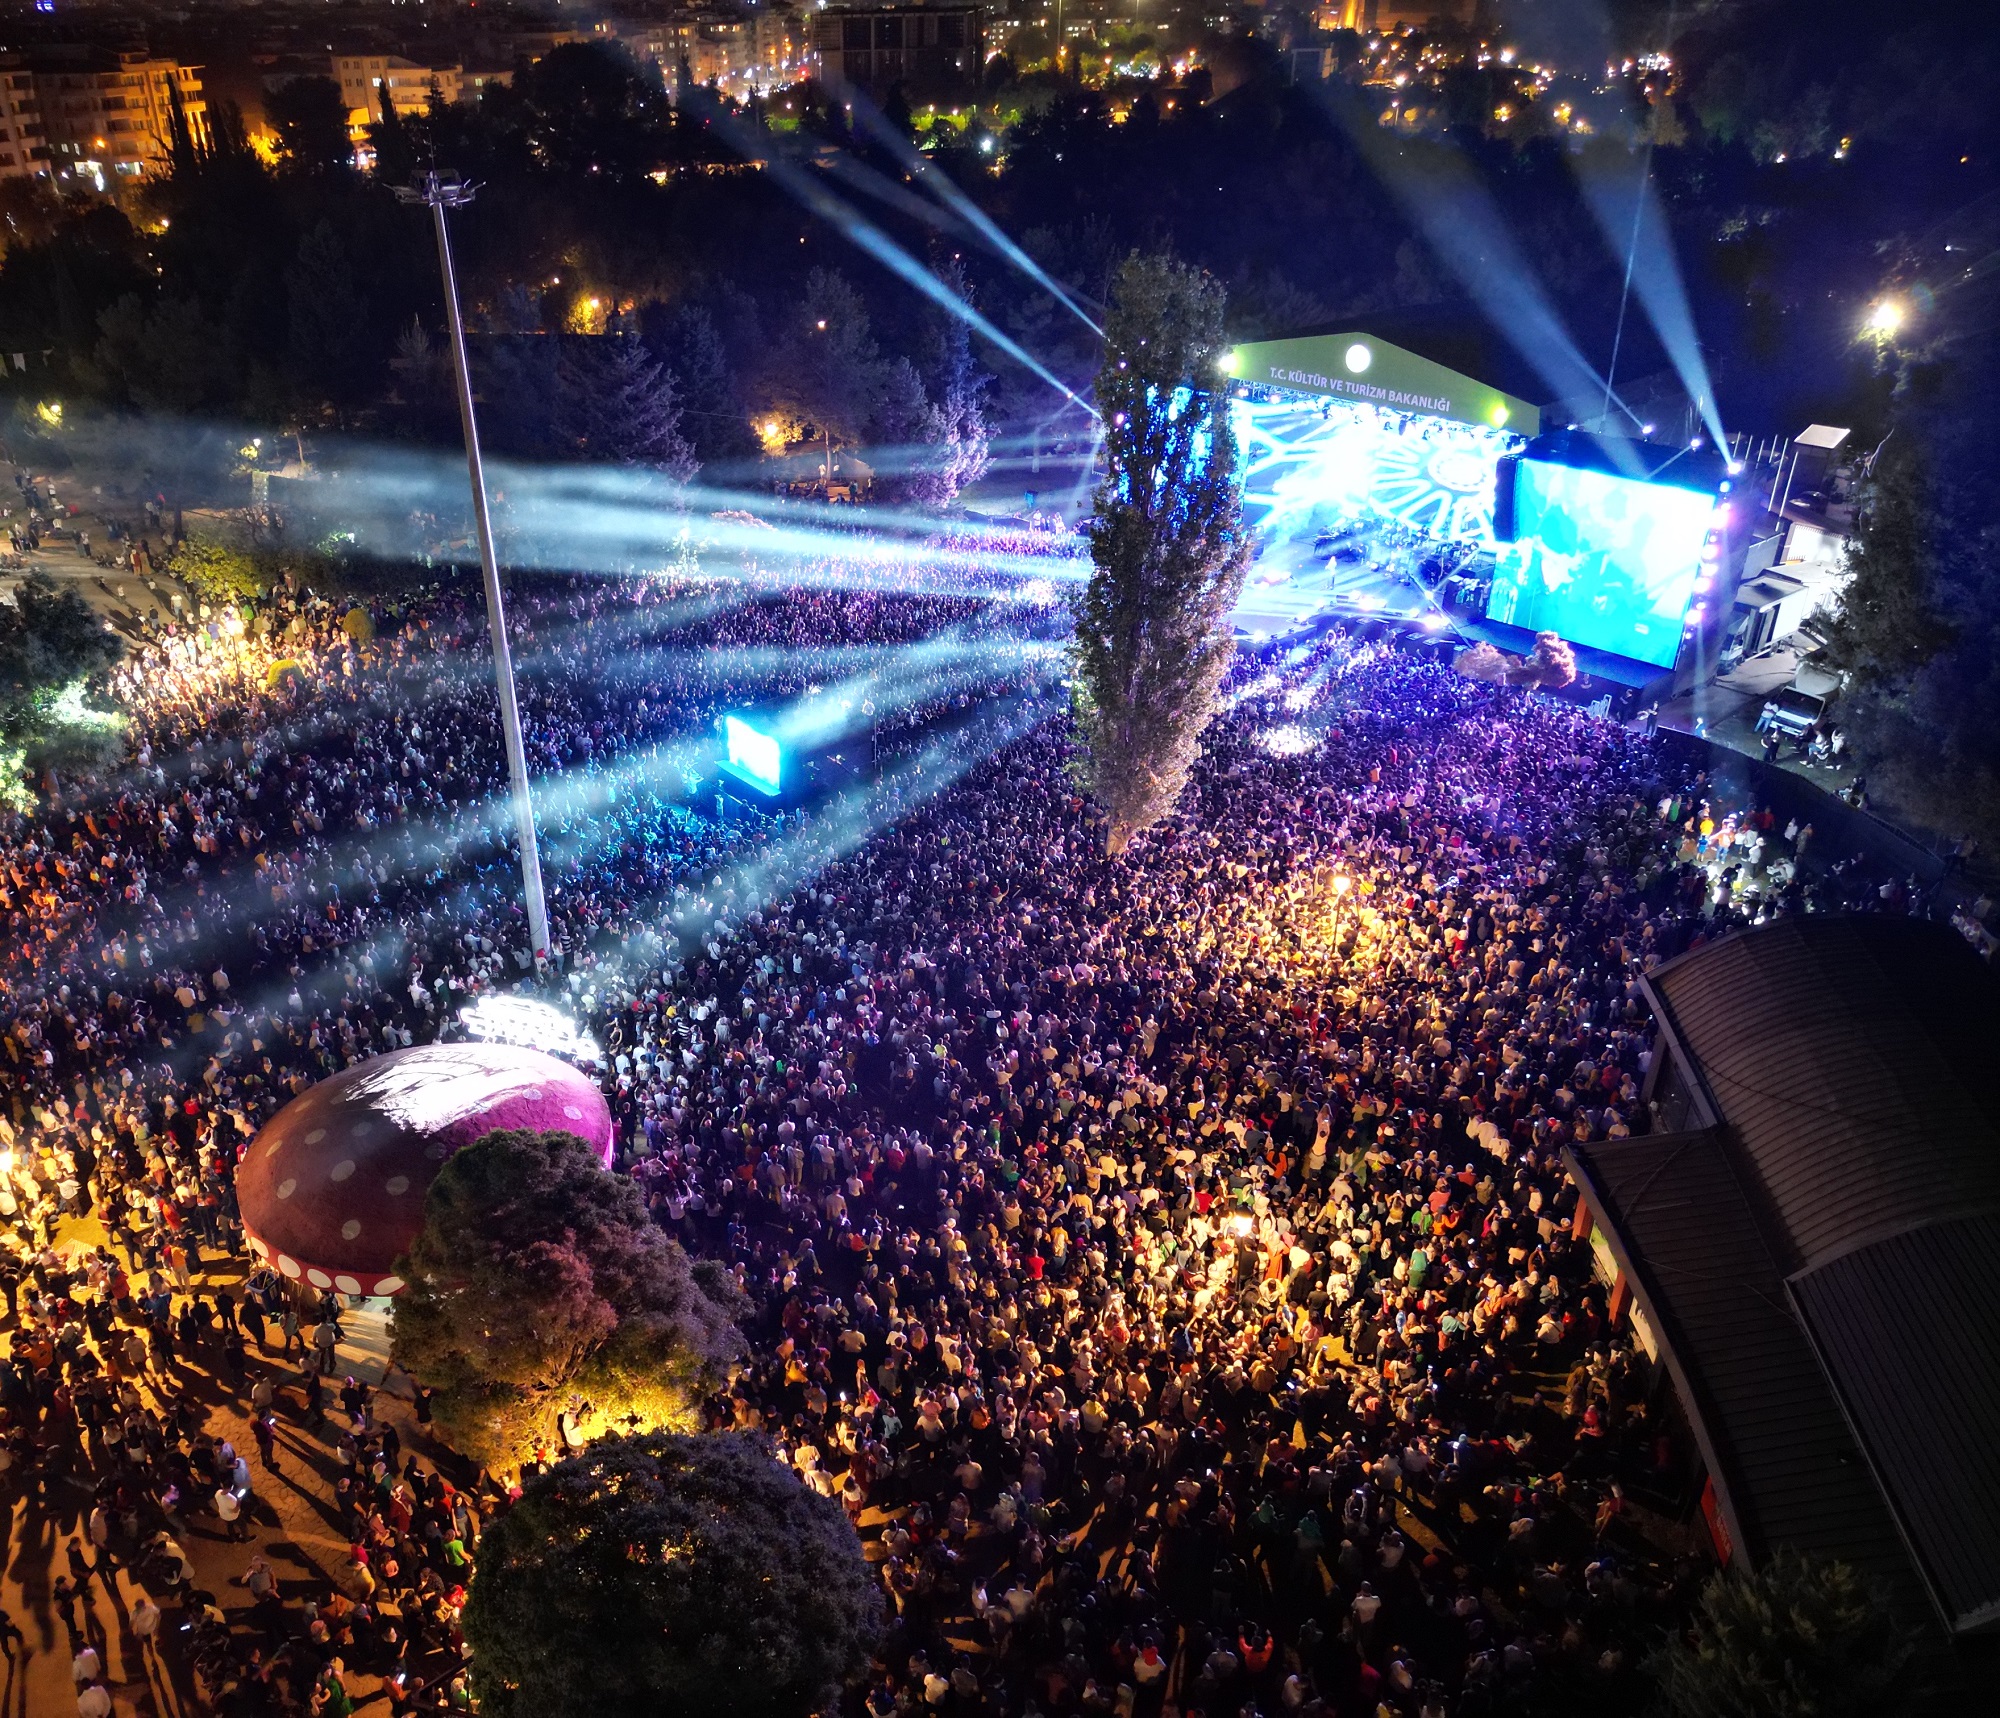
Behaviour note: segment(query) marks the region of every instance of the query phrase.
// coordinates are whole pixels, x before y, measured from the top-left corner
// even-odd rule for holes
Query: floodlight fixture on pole
[[[551,946],[523,736],[483,469],[465,339],[447,230],[446,209],[466,206],[477,187],[433,170],[420,174],[413,185],[395,188],[398,199],[406,203],[426,205],[433,215],[472,498],[477,545],[480,554],[516,830],[521,859],[532,952],[538,966],[549,956]]]

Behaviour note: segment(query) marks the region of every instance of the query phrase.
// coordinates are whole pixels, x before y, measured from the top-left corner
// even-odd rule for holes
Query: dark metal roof
[[[1928,1594],[1785,1292],[1787,1288],[1718,1134],[1706,1132],[1595,1143],[1564,1153],[1662,1349],[1691,1420],[1737,1549],[1755,1565],[1781,1544],[1849,1562],[1884,1587],[1913,1616],[1927,1608]]]
[[[1980,1083],[2000,1043],[2000,980],[1949,927],[1887,915],[1806,917],[1728,937],[1659,968],[1646,981],[1669,1050],[1708,1095],[1720,1126],[1659,1174],[1694,1210],[1716,1198],[1728,1246],[1704,1234],[1677,1235],[1657,1217],[1658,1189],[1631,1214],[1607,1194],[1607,1222],[1628,1224],[1635,1279],[1659,1268],[1651,1251],[1665,1248],[1661,1322],[1686,1332],[1685,1363],[1718,1404],[1718,1452],[1741,1476],[1732,1494],[1754,1539],[1812,1545],[1785,1514],[1755,1458],[1763,1428],[1798,1408],[1818,1427],[1816,1448],[1845,1466],[1826,1419],[1867,1456],[1874,1494],[1905,1540],[1904,1563],[1954,1630],[2000,1620],[2000,1483],[1985,1447],[2000,1419],[2000,1132]],[[1746,1261],[1737,1335],[1713,1327],[1674,1250],[1709,1247],[1723,1269],[1734,1250]],[[1857,1548],[1840,1553],[1865,1566],[1878,1557],[1877,1535],[1842,1491],[1812,1482],[1835,1539],[1853,1530]],[[1764,1307],[1776,1278],[1778,1307],[1793,1330],[1786,1367],[1745,1356],[1754,1331],[1777,1334],[1779,1314]],[[1808,1391],[1794,1364],[1810,1348],[1817,1385]],[[1601,1146],[1581,1171],[1603,1177]],[[1714,1175],[1726,1174],[1735,1196],[1723,1199]]]
[[[1789,1273],[1920,1224],[1978,1209],[2000,1210],[2000,1133],[1984,1083],[2000,1041],[2000,980],[1948,926],[1888,915],[1824,916],[1798,918],[1724,939],[1656,969],[1647,985],[1726,1122],[1781,1263]]]
[[[1941,1611],[1957,1630],[2000,1620],[2000,1474],[1990,1448],[2000,1412],[2000,1216],[1986,1214],[1933,1225],[1858,1249],[1791,1280],[1795,1302],[1900,1521]]]

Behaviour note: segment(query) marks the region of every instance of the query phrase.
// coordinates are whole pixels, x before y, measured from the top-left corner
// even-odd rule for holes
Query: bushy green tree
[[[86,680],[121,659],[124,644],[74,588],[58,585],[45,573],[35,572],[16,590],[12,604],[0,604],[0,806],[26,810],[33,802],[22,780],[52,769],[63,774],[91,772],[111,761],[122,749],[122,718],[92,709],[81,700]]]
[[[863,1673],[879,1627],[880,1596],[853,1529],[837,1503],[810,1490],[759,1441],[736,1435],[697,1437],[658,1434],[599,1444],[529,1482],[520,1500],[486,1532],[463,1624],[482,1712],[489,1718],[598,1718],[615,1713],[661,1718],[799,1718],[830,1709],[841,1687]]]
[[[1753,1573],[1737,1567],[1713,1575],[1701,1594],[1690,1631],[1658,1651],[1648,1663],[1661,1709],[1670,1718],[1892,1718],[1914,1707],[1919,1689],[1910,1671],[1917,1652],[1913,1638],[1850,1566],[1781,1550]]]
[[[1849,565],[1852,576],[1828,625],[1828,656],[1849,678],[1835,711],[1878,801],[1946,836],[1977,832],[1990,850],[2000,846],[2000,464],[1986,422],[1992,387],[2000,386],[2000,338],[1988,329],[1955,341],[1943,361],[1914,366],[1897,393],[1893,428],[1863,488]]]
[[[141,411],[182,416],[227,402],[238,382],[238,369],[223,331],[192,298],[162,297],[149,304],[137,294],[129,294],[99,314],[100,337],[96,349],[97,366]]]
[[[263,593],[266,584],[254,556],[240,548],[212,540],[189,538],[176,547],[166,564],[166,570],[200,598],[220,605],[250,601]]]
[[[123,655],[123,642],[73,587],[59,585],[44,572],[34,572],[16,589],[12,604],[0,604],[0,731],[16,738],[42,721],[53,701],[75,683],[116,663]]]
[[[690,1426],[695,1401],[739,1352],[734,1283],[714,1264],[698,1266],[655,1225],[634,1185],[604,1170],[593,1148],[572,1134],[503,1130],[488,1134],[451,1157],[428,1192],[422,1226],[399,1272],[410,1286],[397,1302],[393,1332],[395,1361],[435,1392],[432,1412],[454,1446],[496,1472],[511,1472],[546,1453],[558,1439],[560,1414],[582,1435]]]
[[[1134,834],[1173,812],[1185,785],[1234,645],[1227,621],[1241,590],[1250,546],[1241,511],[1236,449],[1227,411],[1222,288],[1203,272],[1172,260],[1134,254],[1119,271],[1095,396],[1103,423],[1105,470],[1088,536],[1095,568],[1077,606],[1074,649],[1077,723],[1084,743],[1082,774],[1107,815],[1107,850],[1118,854]]]
[[[1848,561],[1849,581],[1826,627],[1828,659],[1864,686],[1895,685],[1930,662],[1952,639],[1952,629],[1936,608],[1935,557],[1949,546],[1937,541],[1937,519],[1924,455],[1914,438],[1892,439],[1882,448],[1866,485]]]
[[[291,79],[265,97],[266,114],[278,138],[279,149],[287,170],[307,174],[345,173],[352,165],[353,145],[349,135],[347,105],[338,83],[326,77],[300,77]]]

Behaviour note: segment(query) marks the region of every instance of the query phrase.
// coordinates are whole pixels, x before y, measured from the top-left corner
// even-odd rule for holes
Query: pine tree
[[[702,305],[682,304],[674,309],[657,338],[659,352],[673,376],[682,410],[681,429],[704,466],[755,456],[757,443],[726,346],[712,314]]]
[[[810,427],[823,444],[829,471],[834,450],[861,442],[874,419],[887,377],[860,294],[836,271],[814,268],[808,277],[804,303],[792,317],[772,368],[778,380],[776,404],[781,412]]]
[[[556,428],[561,441],[577,455],[596,463],[657,470],[685,483],[700,469],[692,449],[680,433],[681,412],[672,376],[635,337],[613,336],[576,341],[565,351],[557,366]]]
[[[1089,537],[1095,569],[1078,605],[1074,648],[1077,722],[1084,744],[1082,776],[1107,813],[1106,851],[1120,853],[1133,835],[1171,813],[1183,791],[1233,648],[1227,621],[1246,575],[1249,542],[1241,513],[1236,451],[1222,375],[1224,291],[1206,273],[1170,260],[1133,254],[1119,270],[1096,391],[1108,473],[1097,491]]]

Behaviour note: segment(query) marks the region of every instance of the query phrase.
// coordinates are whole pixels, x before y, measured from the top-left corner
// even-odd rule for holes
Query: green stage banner
[[[1541,432],[1538,407],[1366,333],[1354,332],[1242,344],[1224,358],[1224,369],[1235,381],[1255,387],[1340,399],[1497,429],[1532,438]]]

